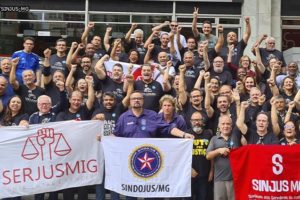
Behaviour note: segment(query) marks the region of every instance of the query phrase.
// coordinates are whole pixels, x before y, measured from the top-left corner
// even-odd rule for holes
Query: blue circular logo
[[[139,177],[144,178],[151,178],[159,172],[162,166],[162,158],[161,154],[158,149],[152,146],[143,146],[136,149],[135,149],[131,155],[130,160],[130,166],[133,173]]]

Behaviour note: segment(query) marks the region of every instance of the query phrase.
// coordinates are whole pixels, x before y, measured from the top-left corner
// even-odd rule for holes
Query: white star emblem
[[[143,168],[149,168],[147,169],[152,170],[151,164],[154,160],[156,158],[152,158],[148,157],[148,153],[146,152],[144,156],[145,157],[139,158],[138,159],[142,164],[140,171],[141,170],[145,169]]]

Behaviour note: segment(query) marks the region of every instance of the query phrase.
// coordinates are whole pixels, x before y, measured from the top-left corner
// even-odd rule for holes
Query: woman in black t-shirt
[[[8,106],[4,109],[3,113],[1,116],[1,125],[4,126],[18,126],[16,125],[26,126],[29,124],[28,121],[29,117],[28,114],[23,112],[23,103],[20,97],[18,96],[14,96],[10,98],[8,102]]]

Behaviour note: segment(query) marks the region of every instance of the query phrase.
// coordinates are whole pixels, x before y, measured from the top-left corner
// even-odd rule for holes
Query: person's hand
[[[268,83],[270,87],[275,86],[275,82],[273,78],[269,78],[267,81],[267,83]]]
[[[138,26],[138,24],[136,23],[132,23],[131,27],[132,29],[136,29]]]
[[[56,81],[56,86],[59,90],[61,92],[65,90],[65,83],[62,81],[58,81],[60,80]]]
[[[101,140],[101,135],[99,134],[97,135],[96,136],[96,140],[100,142]]]
[[[78,47],[78,43],[76,42],[72,42],[71,47],[72,48],[74,49]]]
[[[199,73],[200,78],[201,77],[204,77],[205,73],[206,73],[205,70],[201,70]]]
[[[164,23],[164,26],[169,26],[170,25],[170,21],[164,21],[163,25]]]
[[[94,27],[94,22],[89,22],[87,26],[88,28],[89,29],[95,28]]]
[[[295,101],[291,101],[290,103],[289,101],[288,108],[291,109],[295,108]]]
[[[166,65],[169,69],[173,64],[171,60],[169,60]]]
[[[112,27],[107,27],[106,30],[106,32],[110,33],[112,31]]]
[[[226,147],[222,147],[224,148],[219,148],[218,151],[219,154],[223,156],[227,156],[230,152],[230,149]]]
[[[247,15],[244,19],[246,24],[250,24],[250,19]]]
[[[110,57],[108,54],[105,54],[103,57],[104,61],[108,61]]]
[[[78,46],[78,49],[81,50],[85,48],[85,45],[82,43],[81,42]]]
[[[177,28],[177,34],[179,34],[181,32],[182,28],[183,27],[179,26]]]
[[[264,94],[262,95],[258,98],[258,105],[262,106],[265,102],[266,100],[266,96]]]
[[[97,120],[104,121],[105,119],[105,115],[103,113],[99,113],[95,115],[94,119]]]
[[[193,18],[197,18],[199,13],[199,8],[195,7],[194,6]]]
[[[196,170],[192,168],[192,170],[191,174],[192,178],[195,178],[198,174]]]
[[[210,78],[210,72],[205,72],[204,76],[204,80],[209,80]]]
[[[228,46],[230,53],[233,54],[234,50],[234,44],[232,44]]]
[[[185,64],[181,65],[180,64],[179,68],[178,68],[180,73],[185,73],[186,69],[186,68]]]
[[[268,36],[267,34],[263,34],[262,36],[262,40],[266,40]]]
[[[232,98],[235,102],[239,102],[240,101],[240,97],[239,93],[237,89],[234,89],[231,94]]]
[[[114,46],[120,44],[121,43],[121,39],[119,38],[114,41]]]
[[[134,76],[132,74],[128,74],[124,77],[126,77],[126,79],[129,84],[133,84],[134,82]]]
[[[224,30],[223,25],[219,24],[217,26],[218,33],[223,33]]]
[[[45,49],[43,53],[44,53],[44,57],[49,59],[51,55],[51,51],[48,47],[47,49]]]
[[[11,60],[12,64],[12,66],[17,66],[19,62],[19,59],[21,58],[17,57]]]
[[[184,138],[189,139],[194,139],[194,135],[187,133],[185,133],[184,136]]]
[[[248,101],[245,101],[241,102],[241,108],[245,109],[249,107],[249,105],[250,105]]]
[[[153,44],[149,44],[148,47],[148,51],[150,51],[151,52],[154,48],[155,45]]]
[[[71,71],[74,72],[75,72],[77,68],[77,64],[72,64],[71,67]]]
[[[93,76],[85,76],[85,79],[88,84],[89,85],[93,85]]]
[[[160,36],[159,35],[159,31],[156,30],[152,32],[152,35],[156,37]]]

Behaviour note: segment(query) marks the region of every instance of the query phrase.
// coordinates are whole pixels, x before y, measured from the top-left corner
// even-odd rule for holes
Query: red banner
[[[248,145],[232,151],[230,154],[230,161],[232,170],[236,200],[250,200],[269,199],[275,200],[279,199],[281,200],[300,199],[300,145],[286,146],[258,145]]]

